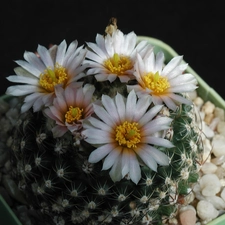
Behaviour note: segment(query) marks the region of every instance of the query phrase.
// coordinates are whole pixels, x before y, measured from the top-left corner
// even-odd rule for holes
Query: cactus
[[[77,79],[71,79],[70,85],[60,85],[54,84],[55,93],[48,98],[53,100],[39,106],[33,101],[28,108],[28,100],[26,96],[21,115],[12,131],[11,157],[12,169],[12,176],[25,196],[28,204],[32,208],[40,215],[39,219],[45,224],[83,224],[87,225],[108,224],[169,224],[171,219],[176,218],[179,208],[182,203],[181,199],[188,195],[192,184],[198,180],[198,164],[203,150],[197,123],[196,123],[194,106],[189,102],[188,95],[175,91],[177,98],[170,104],[166,101],[161,101],[157,106],[156,93],[157,89],[147,96],[137,90],[137,86],[142,82],[140,77],[134,75],[142,67],[141,60],[146,63],[145,58],[155,54],[152,47],[143,42],[136,49],[140,62],[133,71],[128,65],[126,76],[115,77],[108,74],[104,79],[98,66],[94,70],[93,53],[93,43],[88,43],[87,50],[84,55],[80,56],[76,74]],[[110,114],[109,104],[118,104],[123,101],[123,106],[127,107],[126,112],[127,118],[134,117],[116,126],[115,142],[125,151],[130,151],[134,149],[137,165],[134,170],[125,166],[119,172],[121,159],[113,163],[119,166],[115,168],[109,158],[116,156],[109,153],[102,157],[99,152],[111,139],[105,134],[110,122],[103,121],[107,114],[112,116],[107,120],[111,121],[116,120],[114,113]],[[139,146],[149,145],[156,157],[152,159],[145,159],[139,151]],[[146,124],[140,125],[141,121],[148,121],[150,125],[156,124],[155,130],[149,142],[145,141],[142,133],[151,128]],[[107,34],[103,35],[100,41],[107,37],[111,40],[113,33],[119,31],[114,23],[106,27]],[[155,71],[147,78],[152,80],[153,85],[157,85],[163,78],[159,72]],[[64,111],[64,123],[57,113],[60,109],[60,104],[71,106],[72,102],[77,105]],[[30,69],[20,62],[20,67],[16,69],[17,73],[26,73]],[[57,75],[56,70],[48,69],[42,77]],[[114,63],[124,60],[119,54],[114,54]],[[185,66],[177,66],[173,71],[183,73]],[[96,142],[98,134],[103,134],[100,143]],[[162,59],[163,53],[161,53],[155,58]],[[55,48],[49,48],[49,53],[54,52]],[[71,92],[75,97],[71,101]],[[131,56],[138,61],[135,54]],[[68,63],[70,58],[65,54]],[[77,96],[83,101],[78,101]],[[135,103],[129,103],[132,99]],[[134,109],[128,108],[132,105]]]

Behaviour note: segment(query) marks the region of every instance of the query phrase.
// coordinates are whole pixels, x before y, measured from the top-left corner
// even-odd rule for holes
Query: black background
[[[66,0],[62,1],[44,0],[32,0],[28,1],[16,0],[8,0],[1,3],[0,12],[0,25],[1,23],[0,38],[1,49],[0,56],[0,95],[4,94],[8,85],[14,85],[6,80],[6,76],[14,74],[13,69],[17,65],[13,60],[23,59],[23,54],[25,50],[30,51],[36,51],[38,44],[48,47],[49,43],[58,44],[64,39],[69,43],[77,38],[79,46],[87,41],[94,41],[97,33],[103,34],[106,26],[111,17],[116,17],[118,20],[118,28],[125,34],[133,31],[138,35],[150,36],[161,40],[168,44],[179,54],[184,56],[184,60],[212,87],[225,99],[225,67],[224,52],[225,48],[224,44],[225,32],[225,8],[222,1],[218,0],[210,1],[201,0],[191,1],[174,0],[124,1],[89,1]]]

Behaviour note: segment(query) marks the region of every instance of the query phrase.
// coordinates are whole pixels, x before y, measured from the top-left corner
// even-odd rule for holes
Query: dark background
[[[124,1],[89,1],[66,0],[62,1],[50,0],[32,0],[28,1],[16,0],[7,0],[2,3],[0,9],[0,42],[1,46],[0,59],[0,95],[4,94],[7,86],[14,84],[7,81],[5,77],[14,73],[13,68],[18,65],[13,60],[23,59],[23,54],[25,50],[30,51],[36,51],[38,44],[48,47],[49,43],[58,44],[65,38],[68,43],[77,38],[79,45],[83,44],[87,41],[95,42],[95,37],[97,33],[103,34],[106,26],[111,17],[116,17],[118,20],[118,28],[125,34],[133,31],[138,35],[150,36],[161,40],[167,43],[179,54],[184,56],[184,60],[212,87],[225,99],[225,95],[224,76],[225,78],[224,41],[225,35],[224,31],[225,25],[225,8],[222,1],[218,0],[210,1],[201,0],[191,1],[174,0]]]

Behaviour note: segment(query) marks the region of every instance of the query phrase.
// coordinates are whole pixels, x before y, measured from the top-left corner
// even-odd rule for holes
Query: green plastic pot
[[[8,205],[2,196],[0,194],[0,224],[3,225],[22,225],[22,224],[16,216],[12,210]]]
[[[188,65],[187,72],[188,72],[196,76],[199,86],[197,90],[199,96],[205,101],[209,101],[213,102],[216,106],[221,108],[225,110],[225,102],[223,98],[212,88],[189,66]],[[3,225],[22,225],[21,223],[13,212],[7,204],[1,195],[0,196],[0,224]],[[155,46],[155,52],[157,52],[161,50],[163,51],[165,55],[166,61],[168,61],[172,58],[178,55],[176,51],[168,45],[160,40],[159,40],[155,38],[144,36],[139,36],[138,39],[139,41],[144,40],[146,40],[154,46]],[[225,223],[225,213],[207,224],[208,225],[224,225]]]

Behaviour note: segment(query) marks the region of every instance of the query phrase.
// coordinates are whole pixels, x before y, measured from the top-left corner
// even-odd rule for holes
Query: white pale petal
[[[27,112],[33,105],[33,102],[26,102],[22,105],[21,109],[21,113]]]
[[[107,124],[112,127],[114,127],[116,125],[115,122],[106,110],[102,107],[95,104],[92,106],[94,107],[94,111],[98,117],[102,120]]]
[[[14,62],[16,62],[16,63],[32,74],[37,77],[41,76],[40,75],[43,71],[38,70],[37,68],[30,64],[25,61],[21,60],[18,60]]]
[[[189,105],[193,104],[194,103],[190,100],[186,98],[179,95],[174,94],[170,94],[170,98],[171,98],[176,101],[181,103]]]
[[[63,66],[66,66],[68,62],[71,57],[73,58],[73,54],[74,54],[78,45],[78,41],[76,40],[72,42],[71,42],[65,54]]]
[[[126,75],[121,75],[123,76],[118,76],[119,79],[121,83],[127,83],[131,78],[130,77]]]
[[[125,40],[122,47],[123,47],[123,52],[121,53],[126,53],[126,55],[130,55],[134,49],[136,44],[137,35],[136,37],[136,35],[133,31],[131,32],[126,35],[124,35]]]
[[[104,145],[98,148],[92,152],[91,153],[88,159],[89,162],[92,163],[96,163],[103,159],[107,155],[112,151],[114,147],[112,145],[108,144],[106,145]]]
[[[146,165],[147,166],[154,171],[157,171],[157,164],[154,158],[150,155],[148,151],[145,150],[148,148],[148,145],[143,145],[139,148],[142,148],[137,151],[137,153],[138,155]]]
[[[33,111],[36,112],[40,111],[42,109],[43,105],[44,105],[42,100],[42,96],[41,96],[35,100],[33,104]]]
[[[120,181],[123,177],[122,178],[121,169],[122,165],[121,160],[119,157],[118,159],[112,167],[109,173],[110,176],[114,183],[115,182]]]
[[[25,97],[24,102],[35,102],[38,98],[42,99],[42,96],[45,94],[41,93],[35,92]],[[43,103],[42,104],[43,106]]]
[[[161,98],[161,97],[154,95],[152,96],[152,100],[155,106],[156,105],[161,105],[163,102]]]
[[[127,98],[126,107],[126,118],[131,121],[132,120],[137,109],[136,108],[137,97],[133,89],[129,94]]]
[[[165,66],[162,73],[164,74],[168,74],[174,69],[182,62],[183,58],[183,56],[175,56],[175,57],[171,59],[169,63]]]
[[[103,35],[99,34],[96,35],[96,40],[95,38],[97,46],[99,46],[100,49],[104,52],[105,52],[105,37]]]
[[[21,107],[21,111],[24,112],[25,112],[29,109],[34,105],[34,103],[38,102],[41,105],[36,107],[38,108],[39,106],[39,110],[43,105],[42,101],[41,103],[42,98],[40,97],[42,97],[40,93],[34,93],[25,97],[23,106]]]
[[[62,65],[64,60],[65,52],[66,52],[67,44],[65,40],[63,40],[58,46],[57,50],[56,59],[56,63],[59,63],[57,64]]]
[[[98,130],[100,129],[96,129],[92,128],[94,129],[88,129],[83,131],[83,134],[88,138],[84,139],[87,140],[85,141],[91,144],[102,144],[109,143],[114,141],[106,131]]]
[[[96,74],[95,76],[96,80],[100,82],[108,80],[108,74],[104,73],[99,73],[101,74]]]
[[[122,158],[121,160],[122,162],[122,166],[121,170],[122,174],[123,177],[127,175],[129,172],[129,162],[130,164],[129,157],[129,152],[130,150],[126,148],[125,149],[124,147],[123,152],[121,159]]]
[[[57,123],[58,121],[62,122],[63,117],[64,117],[62,112],[59,110],[54,106],[51,106],[49,107],[51,114],[50,116],[49,114],[50,118],[51,118],[55,120],[56,120]],[[63,121],[64,123],[64,119]]]
[[[51,110],[49,109],[51,108],[46,108],[43,110],[43,114],[48,117],[54,120],[57,120],[58,119],[55,114],[53,114]],[[51,107],[53,107],[52,105]]]
[[[120,94],[118,92],[115,98],[115,101],[118,112],[120,118],[120,122],[121,122],[125,119],[126,111],[125,102],[123,96]]]
[[[153,72],[153,73],[157,72],[155,68],[155,56],[154,52],[152,52],[149,57],[145,58],[144,57],[145,70],[149,72]]]
[[[53,101],[55,96],[53,92],[51,93],[44,93],[44,95],[42,95],[42,100],[45,106],[49,106],[52,105]]]
[[[107,78],[111,83],[116,80],[117,76],[116,74],[108,74],[108,77]]]
[[[161,75],[163,76],[167,76],[167,77],[169,80],[181,75],[183,75],[185,70],[187,69],[188,65],[189,64],[181,64],[179,65],[172,70],[169,74],[167,74],[163,72],[162,73]]]
[[[130,162],[129,167],[130,165],[129,170],[129,174],[132,181],[136,184],[138,183],[141,178],[141,171],[140,166],[135,154],[130,154],[129,157],[130,155],[129,160]]]
[[[155,66],[155,70],[161,72],[164,64],[165,56],[164,58],[164,53],[160,51],[160,52],[157,53],[156,58]]]
[[[141,56],[142,58],[149,57],[153,51],[154,50],[154,46],[153,46],[147,42],[143,48],[139,50],[138,47],[136,47],[137,51]]]
[[[84,97],[83,89],[82,88],[78,88],[80,89],[77,89],[76,94],[75,98],[76,96],[76,101],[75,99],[76,103],[76,104],[81,105],[82,105],[82,104]]]
[[[19,76],[27,77],[31,78],[35,78],[37,77],[33,74],[24,69],[23,67],[19,66],[17,67],[15,67],[14,70],[15,74]]]
[[[106,95],[103,95],[102,98],[102,103],[108,113],[116,123],[117,123],[117,122],[119,119],[119,117],[115,103],[113,99]]]
[[[116,53],[120,54],[120,49],[119,51],[117,50],[121,48],[120,47],[123,41],[123,36],[122,39],[120,38],[122,35],[121,36],[118,30],[117,31],[112,33],[112,35],[108,34],[105,37],[105,47],[107,54],[110,57],[114,57],[112,56]]]
[[[136,106],[137,109],[134,115],[134,121],[139,121],[140,119],[144,114],[151,103],[151,97],[147,95],[143,96],[140,98],[139,99]]]
[[[175,147],[174,146],[169,140],[162,138],[151,136],[145,136],[147,137],[143,137],[142,140],[143,143],[147,143],[155,145],[164,147],[169,148]]]
[[[74,87],[71,86],[73,85],[69,85],[64,91],[65,100],[67,104],[67,106],[75,106],[75,100],[76,88]]]
[[[138,121],[140,127],[144,126],[145,125],[150,121],[159,113],[163,106],[164,105],[157,105],[153,107],[144,114],[142,118]]]
[[[55,87],[56,101],[58,102],[58,106],[61,108],[58,110],[62,111],[66,111],[64,110],[66,109],[70,106],[67,106],[66,101],[64,95],[64,90],[60,85],[56,85]]]
[[[174,78],[169,80],[170,86],[179,85],[183,85],[188,83],[192,83],[195,84],[196,82],[196,78],[191,74],[185,73],[187,74],[183,74],[178,76]]]
[[[127,91],[129,92],[133,90],[135,91],[138,97],[140,96],[140,92],[144,91],[143,90],[143,88],[139,85],[127,85]]]
[[[29,85],[14,85],[16,86],[11,86],[7,88],[6,93],[8,95],[21,96],[29,94],[37,91],[39,89],[35,86]]]
[[[148,46],[152,49],[152,47],[153,46],[149,45],[148,41],[144,40],[140,41],[138,44],[137,42],[136,49],[138,53],[139,53],[146,49],[147,47],[148,49],[147,45]]]
[[[49,52],[44,46],[38,45],[37,51],[46,67],[50,67],[52,70],[54,67],[54,62],[53,62]]]
[[[83,72],[83,71],[86,67],[86,65],[81,65],[82,59],[79,55],[77,58],[76,56],[76,60],[75,60],[71,63],[72,64],[67,66],[67,67],[69,79],[74,79],[75,76],[76,80],[78,80],[78,78],[77,77],[79,73]]]
[[[147,136],[162,130],[168,129],[170,126],[171,121],[172,123],[172,119],[167,117],[160,117],[158,118],[157,118],[153,120],[148,123],[142,128],[143,134],[143,136]]]
[[[84,95],[85,95],[84,98],[84,103],[85,105],[90,104],[93,94],[95,90],[95,86],[93,85],[87,84],[83,87]]]
[[[46,68],[42,61],[41,60],[35,53],[31,52],[25,51],[24,55],[24,59],[28,62],[35,68],[39,71],[40,71],[40,72],[45,70]]]
[[[38,86],[39,84],[39,79],[34,77],[34,78],[20,76],[14,75],[10,76],[8,76],[7,79],[8,80],[11,82],[20,83],[24,83]]]
[[[66,126],[65,127],[56,125],[56,126],[52,128],[52,131],[54,138],[60,137],[64,135],[68,130]]]
[[[193,84],[189,84],[188,82],[188,84],[177,86],[171,87],[169,90],[170,92],[179,93],[189,92],[194,91],[197,87],[197,86]]]
[[[102,170],[106,170],[112,167],[115,162],[118,161],[118,157],[119,157],[121,152],[119,147],[118,149],[117,147],[117,149],[112,149],[110,153],[108,154],[104,160]]]
[[[57,51],[58,47],[57,45],[53,45],[49,48],[48,52],[49,50],[49,54],[53,62],[55,62],[56,56]]]
[[[149,145],[145,150],[149,153],[151,157],[153,157],[156,162],[160,165],[165,165],[163,166],[169,165],[169,159],[167,155],[154,147],[153,147]]]
[[[88,61],[90,60],[85,60],[85,64],[87,62],[91,65],[93,66],[97,63],[102,66],[103,66],[104,59],[105,60],[107,59],[103,58],[102,58],[96,54],[92,52],[87,52],[86,58],[87,58],[94,61],[95,62]]]
[[[145,75],[143,74],[146,74],[146,70],[145,65],[143,61],[143,60],[139,54],[137,54],[137,60],[134,66],[136,71],[136,73],[134,73],[134,74],[137,79],[139,83],[141,78],[141,77]]]
[[[88,67],[90,67],[87,71],[87,73],[88,75],[92,75],[97,73],[104,72],[106,73],[108,70],[104,67],[105,66],[100,64],[100,63],[92,61],[84,60],[84,63],[88,65]]]
[[[86,76],[86,74],[82,72],[78,74],[77,75],[76,70],[73,74],[72,72],[72,77],[69,78],[68,84],[70,84],[74,82],[80,80],[78,79],[82,78]],[[81,69],[82,65],[80,68],[82,71],[82,67]]]
[[[106,124],[99,120],[93,117],[91,117],[88,119],[91,124],[95,127],[107,132],[111,132],[112,130],[112,128]]]
[[[87,54],[87,58],[91,59],[95,61],[97,61],[93,58],[96,57],[98,56],[98,61],[102,61],[101,62],[107,58],[105,57],[110,57],[104,53],[106,52],[103,52],[96,44],[89,42],[87,42],[88,47],[89,47],[96,53],[94,57],[94,54],[93,53],[89,51]]]
[[[169,96],[161,96],[162,101],[165,103],[168,108],[174,111],[176,111],[177,107],[178,107],[176,103],[175,105],[175,102],[170,98],[170,94]]]

